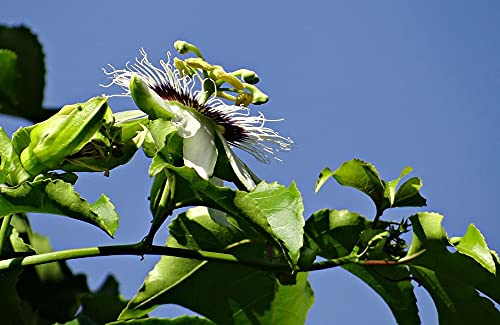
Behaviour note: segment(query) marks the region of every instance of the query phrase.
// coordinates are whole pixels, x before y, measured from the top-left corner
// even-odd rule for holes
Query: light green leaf
[[[274,238],[285,247],[291,261],[295,265],[297,264],[301,248],[303,244],[304,222],[303,214],[304,208],[301,195],[294,182],[288,188],[275,182],[270,184],[262,182],[254,189],[250,192],[237,191],[234,202],[239,210],[254,223],[260,225],[270,236]]]
[[[414,170],[412,168],[408,166],[407,166],[401,172],[399,177],[391,181],[387,182],[385,182],[385,191],[386,191],[385,195],[389,200],[391,205],[393,205],[395,200],[396,193],[396,189],[401,179]]]
[[[377,215],[380,217],[385,209],[393,207],[418,206],[424,206],[427,202],[419,193],[422,184],[419,178],[412,178],[404,183],[396,191],[396,188],[402,178],[412,171],[412,167],[405,167],[398,178],[389,182],[381,179],[377,171],[373,165],[358,159],[353,159],[342,164],[339,168],[333,171],[326,167],[321,173],[316,183],[315,191],[317,192],[330,177],[333,177],[340,185],[347,186],[360,190],[371,198],[375,205],[377,210]]]
[[[473,224],[470,224],[465,235],[461,239],[458,245],[454,246],[457,250],[457,251],[474,259],[485,268],[492,273],[495,274],[496,272],[495,262],[482,234]]]
[[[30,178],[31,177],[24,169],[21,164],[18,156],[14,150],[11,142],[8,136],[0,126],[0,183],[6,183],[13,186],[18,184]]]
[[[176,303],[199,313],[219,324],[241,324],[255,322],[262,324],[278,323],[283,324],[303,324],[308,310],[313,302],[312,290],[306,280],[307,274],[300,274],[297,279],[297,284],[292,286],[283,286],[269,273],[240,265],[234,265],[218,262],[209,262],[164,256],[147,277],[142,287],[122,313],[120,319],[138,318],[143,316],[160,304]],[[266,243],[263,237],[242,220],[227,216],[230,226],[221,226],[213,221],[204,207],[190,210],[174,219],[170,227],[170,235],[166,246],[230,253],[237,257],[269,260],[265,255]]]
[[[44,176],[36,178],[33,182],[26,182],[16,187],[0,187],[0,215],[5,215],[15,213],[23,213],[32,212],[56,214],[65,216],[83,221],[96,226],[105,231],[108,235],[112,236],[115,232],[118,226],[118,216],[112,204],[104,194],[92,206],[76,192],[70,183],[57,179]]]

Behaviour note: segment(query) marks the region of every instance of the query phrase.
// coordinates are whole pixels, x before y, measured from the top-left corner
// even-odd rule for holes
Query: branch
[[[421,250],[416,253],[409,256],[406,256],[398,260],[369,260],[359,261],[358,264],[369,265],[396,265],[405,264],[420,256],[421,255],[426,252],[426,248]]]
[[[6,269],[19,266],[30,266],[74,259],[101,256],[134,255],[140,256],[147,255],[153,255],[172,256],[199,260],[214,261],[233,264],[243,265],[267,271],[273,271],[292,272],[290,265],[286,263],[274,263],[258,259],[252,259],[237,257],[231,254],[198,250],[151,245],[145,245],[143,241],[135,244],[103,246],[65,250],[22,257],[0,260],[0,270]],[[422,254],[425,250],[410,256],[403,258],[398,261],[387,261],[371,260],[359,261],[358,255],[350,255],[334,259],[314,263],[309,266],[298,269],[297,272],[306,272],[331,268],[347,264],[380,265],[392,265],[405,263]]]

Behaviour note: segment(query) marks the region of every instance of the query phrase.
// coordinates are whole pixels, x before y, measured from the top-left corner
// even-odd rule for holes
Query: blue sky
[[[167,50],[174,51],[172,43],[180,38],[196,44],[210,61],[220,63],[231,69],[244,66],[257,71],[261,78],[260,87],[270,95],[270,103],[259,108],[270,118],[285,118],[285,122],[275,123],[275,129],[295,139],[294,151],[280,155],[283,161],[264,165],[243,154],[244,159],[263,179],[288,184],[294,179],[303,193],[307,215],[320,208],[350,209],[369,217],[374,216],[374,208],[368,198],[355,191],[330,182],[317,195],[313,193],[314,182],[321,169],[327,166],[335,168],[344,161],[356,157],[374,163],[384,179],[396,178],[403,167],[410,165],[424,183],[423,193],[428,199],[428,210],[445,214],[444,225],[450,236],[461,236],[471,222],[481,229],[491,248],[500,249],[499,225],[500,141],[499,119],[500,89],[500,3],[495,1],[313,1],[280,3],[269,1],[238,2],[234,1],[88,1],[77,3],[59,1],[9,1],[1,5],[0,22],[12,25],[25,24],[37,33],[44,47],[47,67],[45,105],[50,108],[83,101],[107,91],[97,85],[108,82],[100,69],[109,63],[119,66],[138,55],[142,46],[156,62]],[[131,165],[113,170],[108,180],[97,174],[81,176],[78,190],[92,201],[104,191],[112,198],[121,217],[121,224],[114,241],[92,227],[55,216],[36,215],[31,218],[35,230],[49,236],[55,249],[135,242],[146,234],[150,219],[146,199],[150,183],[147,177],[147,160],[139,153]],[[316,301],[309,314],[308,324],[327,324],[327,318],[333,316],[340,323],[362,323],[387,324],[395,323],[388,308],[365,284],[340,268],[311,273],[310,280],[315,291]],[[156,258],[112,257],[69,262],[74,270],[88,273],[91,285],[95,288],[110,271],[121,280],[124,296],[132,297]],[[423,323],[436,323],[435,312],[424,289],[416,289]],[[0,125],[12,132],[26,121],[0,116]],[[133,108],[130,101],[112,100],[111,106],[115,111]],[[405,217],[417,210],[401,209],[388,214],[394,218]],[[171,315],[182,313],[179,308],[166,306],[156,314]],[[158,237],[158,243],[163,242],[167,235],[164,227]]]

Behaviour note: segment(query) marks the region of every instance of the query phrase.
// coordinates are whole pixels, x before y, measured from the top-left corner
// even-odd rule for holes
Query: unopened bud
[[[199,58],[203,58],[203,57],[199,49],[194,45],[185,41],[179,40],[175,42],[174,41],[174,46],[179,53],[184,55],[190,52],[192,52],[198,56]]]

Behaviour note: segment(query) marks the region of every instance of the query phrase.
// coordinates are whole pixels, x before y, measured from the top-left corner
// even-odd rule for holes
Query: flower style
[[[232,152],[227,144],[237,147],[251,154],[258,160],[265,163],[269,162],[271,157],[279,160],[274,154],[279,151],[289,150],[293,140],[280,135],[272,129],[265,126],[268,121],[260,111],[258,116],[250,116],[250,109],[243,106],[229,105],[214,96],[205,101],[206,94],[204,90],[194,92],[195,80],[191,77],[183,74],[170,64],[170,53],[167,53],[167,61],[160,60],[161,68],[156,67],[148,60],[146,52],[141,48],[142,59],[136,58],[134,63],[127,62],[125,69],[116,69],[110,65],[111,71],[102,70],[113,80],[106,87],[114,84],[119,86],[126,91],[121,95],[132,96],[140,108],[146,111],[137,101],[134,95],[134,87],[140,88],[151,97],[155,105],[164,109],[166,114],[170,114],[172,123],[178,128],[178,133],[183,139],[183,158],[186,166],[194,168],[201,177],[208,179],[213,173],[218,154],[215,142],[215,136],[220,138],[233,169],[237,169],[248,178],[248,172],[240,170],[244,165]],[[253,188],[255,183],[248,181],[247,187]]]

